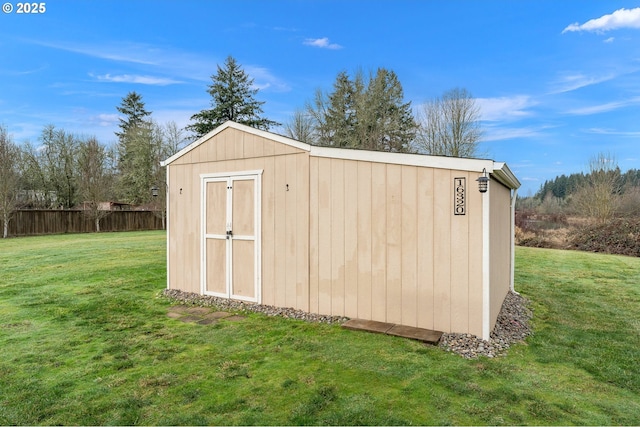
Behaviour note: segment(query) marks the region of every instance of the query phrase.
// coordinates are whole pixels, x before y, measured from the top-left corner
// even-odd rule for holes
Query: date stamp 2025
[[[2,11],[6,14],[10,14],[15,12],[17,14],[43,14],[47,11],[46,2],[19,2],[14,4],[10,2],[6,2],[2,4]]]

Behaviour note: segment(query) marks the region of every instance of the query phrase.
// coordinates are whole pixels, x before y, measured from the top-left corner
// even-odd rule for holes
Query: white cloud
[[[310,38],[306,39],[303,43],[305,45],[321,48],[330,49],[340,49],[343,47],[340,45],[335,43],[331,43],[329,42],[329,38],[325,37],[324,38],[320,38],[314,39]]]
[[[614,37],[610,37],[606,39],[602,42],[607,43],[612,43],[615,39]]]
[[[495,127],[487,126],[483,136],[483,141],[497,141],[513,139],[532,138],[539,138],[542,134],[541,130],[545,127],[532,127],[534,126],[514,128],[502,127]]]
[[[601,128],[591,128],[586,130],[587,133],[590,133],[602,135],[608,135],[627,136],[636,137],[640,136],[640,131],[619,131],[611,129]]]
[[[573,91],[585,87],[597,84],[611,80],[618,76],[614,74],[610,74],[598,76],[589,76],[579,73],[575,74],[569,74],[562,77],[553,85],[557,88],[551,90],[553,94]]]
[[[635,97],[627,100],[611,102],[593,106],[577,108],[566,111],[567,114],[576,115],[589,115],[607,112],[626,107],[628,106],[640,104],[640,97]]]
[[[624,8],[617,10],[611,14],[604,15],[598,18],[589,20],[583,24],[574,23],[566,27],[561,33],[581,31],[588,31],[600,33],[607,31],[623,28],[629,28],[640,29],[640,6],[639,8],[629,9]]]
[[[106,114],[102,113],[104,114],[99,114],[90,118],[91,122],[96,124],[99,126],[104,127],[117,125],[119,122],[119,118],[120,118],[118,114]]]
[[[138,75],[131,75],[127,74],[119,75],[104,74],[95,76],[95,78],[100,81],[106,82],[123,83],[132,83],[150,85],[154,85],[165,86],[167,85],[181,83],[181,82],[173,79],[150,76]],[[93,78],[94,76],[90,74]]]
[[[269,88],[273,91],[278,92],[289,92],[291,89],[289,85],[272,74],[267,68],[249,65],[249,66],[244,67],[245,71],[254,79],[254,87],[261,90]]]
[[[482,120],[487,121],[496,121],[515,120],[532,115],[531,111],[526,110],[537,104],[528,95],[517,95],[510,97],[486,98],[477,98],[476,101],[480,109]]]

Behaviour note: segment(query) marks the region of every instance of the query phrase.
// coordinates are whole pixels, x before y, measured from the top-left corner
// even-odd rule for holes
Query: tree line
[[[145,205],[164,216],[166,191],[157,191],[157,197],[152,196],[151,187],[164,188],[165,171],[159,163],[174,154],[188,142],[203,136],[228,120],[265,130],[283,125],[264,116],[263,102],[256,99],[259,90],[237,61],[230,55],[211,77],[212,81],[207,90],[211,97],[211,107],[194,114],[189,125],[182,130],[173,122],[161,124],[154,121],[140,94],[130,91],[116,108],[120,116],[116,144],[109,147],[92,136],[87,137],[75,135],[53,125],[44,126],[36,144],[29,142],[17,146],[5,125],[0,125],[0,219],[3,223],[5,238],[12,213],[18,208],[51,209],[67,209],[82,207],[99,232],[100,220],[110,212],[102,208],[101,203],[113,201],[134,205]],[[470,93],[464,89],[455,88],[426,103],[414,114],[410,102],[405,101],[402,85],[394,71],[383,68],[367,74],[359,70],[352,78],[345,70],[338,74],[330,91],[318,89],[311,100],[297,110],[283,128],[287,136],[309,144],[360,149],[465,157],[475,157],[482,134],[479,124],[480,111]]]
[[[523,211],[527,210],[547,214],[553,214],[574,215],[589,218],[599,223],[605,223],[613,218],[622,216],[635,217],[640,213],[640,170],[631,169],[623,173],[619,167],[613,155],[609,153],[598,153],[589,160],[586,172],[575,173],[568,175],[561,175],[545,182],[534,196],[520,199],[517,205],[519,210]]]

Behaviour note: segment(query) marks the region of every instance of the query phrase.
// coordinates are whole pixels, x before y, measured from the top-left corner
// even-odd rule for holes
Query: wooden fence
[[[8,236],[21,236],[51,234],[76,233],[95,232],[95,221],[87,216],[82,210],[16,210],[9,223]],[[100,231],[108,232],[117,231],[158,230],[163,229],[162,218],[151,211],[112,211],[110,214],[100,220]],[[0,231],[3,224],[0,218]]]

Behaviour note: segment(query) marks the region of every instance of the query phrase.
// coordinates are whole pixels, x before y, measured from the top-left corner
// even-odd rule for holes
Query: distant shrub
[[[574,229],[570,232],[569,238],[571,247],[578,250],[635,256],[640,257],[640,218],[617,218],[604,223],[593,224],[581,226]]]

